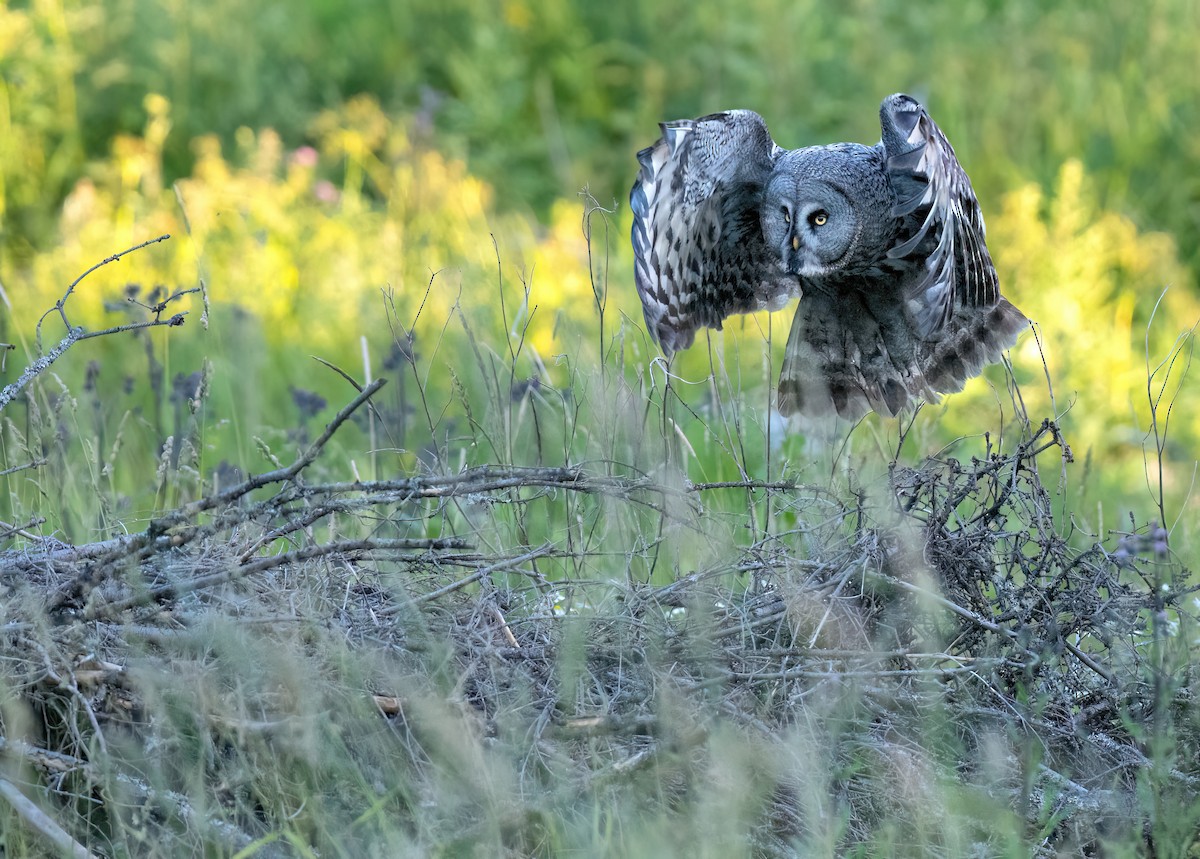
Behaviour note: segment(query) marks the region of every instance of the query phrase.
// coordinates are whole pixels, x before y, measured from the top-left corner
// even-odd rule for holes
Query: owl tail
[[[871,409],[892,417],[917,398],[936,403],[939,394],[960,391],[968,379],[978,374],[985,365],[999,360],[1003,351],[1011,346],[1028,322],[1022,313],[1004,298],[986,307],[959,307],[934,340],[921,340],[901,315],[880,313],[877,308],[847,314],[846,304],[814,290],[808,290],[794,319],[781,368],[777,402],[780,412],[816,417],[832,414],[854,421]]]
[[[918,354],[918,359],[928,386],[937,392],[952,393],[961,390],[967,380],[978,374],[984,366],[999,360],[1003,352],[1014,344],[1019,334],[1028,324],[1026,317],[1004,297],[1000,297],[997,303],[981,307],[961,307],[937,339],[922,344]]]
[[[793,321],[782,364],[777,399],[778,408],[784,415],[799,414],[809,417],[820,417],[833,413],[854,421],[871,409],[894,416],[908,401],[908,391],[885,349],[878,325],[870,318],[847,319],[829,307],[827,298],[809,289],[802,300]]]

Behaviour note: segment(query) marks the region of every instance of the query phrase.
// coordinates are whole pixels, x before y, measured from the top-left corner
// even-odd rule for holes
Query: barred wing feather
[[[662,139],[638,153],[640,172],[629,196],[633,214],[632,241],[635,254],[635,277],[648,328],[668,355],[691,345],[700,327],[720,328],[728,315],[778,308],[800,292],[798,280],[784,272],[777,258],[764,244],[759,212],[762,193],[780,152],[761,117],[753,111],[739,110],[662,124]]]

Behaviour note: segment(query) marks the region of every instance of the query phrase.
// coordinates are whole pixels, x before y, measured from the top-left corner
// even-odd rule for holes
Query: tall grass
[[[768,373],[761,354],[745,364],[714,348],[705,385],[630,358],[630,326],[598,330],[608,271],[593,271],[594,327],[583,335],[605,359],[564,355],[555,373],[528,341],[532,296],[497,277],[494,313],[457,304],[435,326],[442,343],[422,349],[421,316],[380,297],[395,338],[392,359],[366,370],[342,367],[345,397],[324,432],[296,421],[257,443],[262,463],[213,477],[170,461],[176,447],[163,445],[154,506],[134,520],[113,509],[104,540],[50,541],[30,527],[8,533],[2,568],[5,668],[0,696],[5,786],[28,798],[78,849],[104,855],[170,855],[202,851],[233,855],[1038,855],[1103,849],[1182,852],[1195,848],[1198,750],[1190,655],[1197,642],[1193,585],[1161,528],[1142,518],[1118,540],[1080,533],[1058,498],[1071,457],[1058,428],[1009,398],[1011,421],[928,456],[925,434],[939,418],[928,407],[904,422],[843,428],[830,444],[777,438],[745,367]],[[40,856],[51,835],[38,813],[13,802],[3,807],[6,852]],[[25,404],[31,422],[44,402],[67,435],[102,401],[44,384]],[[201,380],[176,390],[182,437],[202,445],[213,388]],[[91,445],[49,443],[61,474],[96,474]],[[79,481],[60,503],[103,510],[103,483]],[[398,433],[430,441],[400,469]],[[428,384],[440,360],[451,379],[448,397]],[[145,356],[133,334],[107,344]],[[603,240],[603,222],[591,221],[593,260]],[[441,355],[456,328],[461,337],[454,361]],[[122,431],[100,420],[88,430],[106,438]]]

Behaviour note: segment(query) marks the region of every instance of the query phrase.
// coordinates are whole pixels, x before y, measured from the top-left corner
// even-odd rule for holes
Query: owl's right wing
[[[630,194],[636,283],[650,332],[668,355],[691,345],[698,327],[719,328],[728,315],[778,308],[800,292],[798,279],[784,271],[777,253],[768,248],[762,233],[759,209],[765,186],[782,151],[772,140],[763,118],[750,110],[735,110],[704,117],[661,124],[663,137],[637,155],[641,168]]]
[[[983,216],[968,177],[948,140],[920,103],[902,93],[885,98],[881,108],[882,141],[887,158],[888,174],[898,199],[892,213],[896,218],[917,215],[920,226],[909,239],[888,252],[892,258],[925,256],[923,276],[910,288],[911,307],[921,337],[932,340],[945,327],[958,308],[988,308],[1001,299],[996,271],[986,246]]]

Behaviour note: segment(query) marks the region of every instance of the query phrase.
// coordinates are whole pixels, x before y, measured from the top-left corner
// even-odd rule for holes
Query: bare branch
[[[165,234],[108,257],[94,265],[72,282],[62,297],[39,319],[36,330],[36,340],[39,357],[26,367],[17,380],[5,387],[0,393],[0,412],[15,399],[31,381],[43,373],[75,343],[92,338],[158,326],[176,327],[183,324],[185,313],[179,313],[167,319],[161,319],[158,315],[152,320],[88,332],[82,328],[72,326],[66,317],[65,304],[79,283],[95,270],[149,245],[169,239],[169,235]],[[41,326],[46,317],[55,311],[59,313],[67,330],[66,336],[47,352],[41,355]],[[183,290],[162,303],[163,308],[172,300],[193,290]]]
[[[61,298],[39,320],[36,330],[36,339],[40,352],[42,322],[51,313],[57,311],[62,319],[64,326],[70,334],[76,329],[68,321],[65,312],[65,304],[73,293],[77,285],[93,272],[108,264],[119,260],[125,256],[151,245],[170,239],[170,234],[164,234],[112,255],[97,263],[88,269],[71,283]]]
[[[55,847],[60,854],[72,856],[76,859],[96,859],[95,855],[78,843],[48,815],[29,799],[14,785],[6,779],[0,778],[0,797],[6,800],[24,823],[41,835]]]
[[[449,585],[421,595],[412,601],[418,604],[432,601],[459,590],[490,575],[495,572],[510,568],[550,553],[553,548],[552,544],[543,544],[542,546],[516,557],[505,559],[481,568],[470,575]]]
[[[197,513],[226,505],[258,489],[270,484],[290,481],[317,458],[320,452],[344,422],[361,406],[383,387],[387,380],[380,377],[361,390],[355,398],[338,412],[319,437],[289,466],[257,475],[221,493],[198,500],[180,509],[177,515],[190,518]]]
[[[344,555],[352,559],[364,554],[388,551],[433,551],[443,549],[471,549],[467,541],[458,538],[421,540],[407,539],[369,539],[342,541],[313,546],[292,552],[283,553],[229,568],[220,572],[181,582],[159,586],[117,601],[92,605],[85,614],[92,619],[110,618],[129,608],[169,599],[246,577],[273,568],[333,555]]]
[[[155,789],[140,778],[118,771],[111,776],[122,788],[129,791],[142,802],[165,802],[192,830],[211,830],[217,834],[233,853],[246,848],[254,841],[251,837],[227,822],[216,818],[202,818],[195,810],[187,797],[173,791]],[[0,736],[0,755],[17,756],[50,775],[77,772],[82,774],[93,784],[102,784],[105,778],[87,761],[76,757]],[[273,858],[285,855],[270,845],[263,845],[257,854]],[[93,856],[85,851],[82,855]]]

